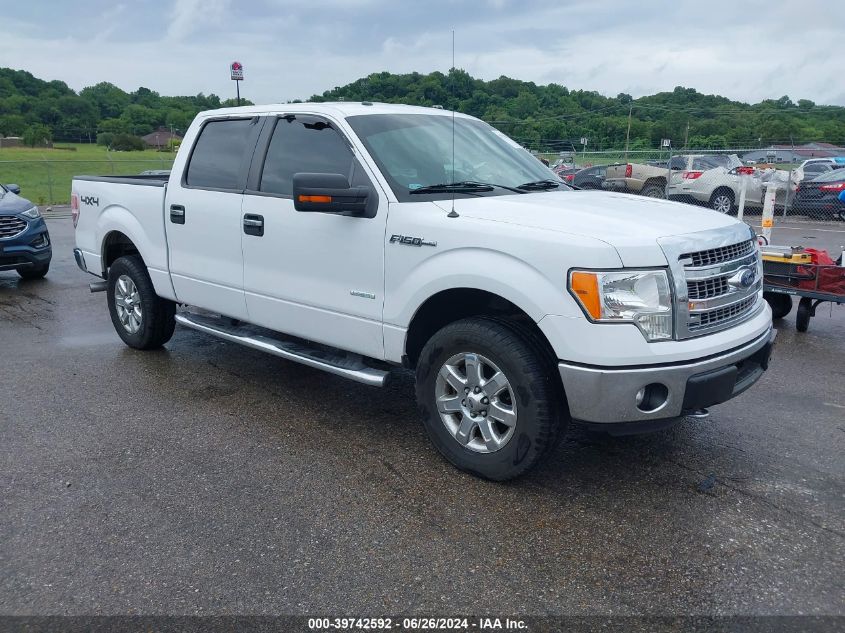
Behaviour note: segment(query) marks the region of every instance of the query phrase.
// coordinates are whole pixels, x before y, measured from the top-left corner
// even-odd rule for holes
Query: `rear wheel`
[[[34,280],[41,279],[46,276],[46,275],[49,270],[49,263],[45,265],[34,267],[23,267],[16,269],[20,277],[25,280]]]
[[[665,191],[664,187],[655,184],[651,184],[643,188],[641,195],[648,197],[665,199]]]
[[[720,213],[727,214],[732,211],[734,203],[734,197],[732,191],[721,189],[714,192],[711,196],[709,204],[711,208]]]
[[[793,304],[792,299],[789,295],[771,292],[764,292],[764,299],[770,304],[773,319],[782,319],[790,313]]]
[[[109,269],[108,278],[107,299],[112,322],[118,334],[127,345],[137,349],[146,350],[159,348],[172,337],[175,327],[175,304],[157,296],[143,261],[139,256],[125,256],[117,259]]]
[[[416,386],[418,406],[427,432],[433,444],[447,460],[460,469],[488,479],[503,481],[522,475],[541,461],[555,444],[569,419],[565,409],[556,366],[532,339],[509,324],[484,318],[468,318],[448,325],[433,335],[422,350],[417,368]]]
[[[801,332],[806,332],[808,329],[812,312],[812,299],[805,297],[800,300],[796,314],[796,329]]]

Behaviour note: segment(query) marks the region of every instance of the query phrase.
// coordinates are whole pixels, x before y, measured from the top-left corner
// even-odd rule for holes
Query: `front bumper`
[[[34,221],[30,220],[26,229],[20,234],[14,237],[0,240],[0,271],[11,270],[22,268],[42,267],[50,263],[52,256],[52,248],[48,230],[42,218],[40,218]]]
[[[677,418],[687,413],[724,402],[738,395],[753,385],[768,367],[769,358],[777,332],[770,327],[766,332],[737,349],[695,362],[621,368],[599,367],[560,362],[559,369],[572,417],[580,421],[603,424],[624,423],[647,423],[653,421]],[[658,395],[638,408],[636,401],[637,393],[650,385],[661,385],[650,389]]]

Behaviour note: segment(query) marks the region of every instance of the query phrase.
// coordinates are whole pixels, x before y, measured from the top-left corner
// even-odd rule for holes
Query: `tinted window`
[[[260,191],[285,195],[292,195],[292,181],[294,173],[329,173],[340,174],[350,178],[354,157],[346,142],[330,123],[318,117],[301,115],[279,119],[269,146],[263,170],[260,186]]]
[[[829,165],[820,163],[815,163],[809,164],[804,168],[805,173],[814,173],[816,174],[829,171],[831,168]]]
[[[845,168],[837,169],[823,174],[814,179],[819,182],[832,182],[836,181],[845,180]]]
[[[238,189],[240,169],[247,150],[247,146],[253,123],[251,119],[211,121],[204,126],[193,150],[185,180],[188,186],[228,189]]]

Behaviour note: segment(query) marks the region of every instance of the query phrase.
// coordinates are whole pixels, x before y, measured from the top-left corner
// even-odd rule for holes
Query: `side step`
[[[283,339],[261,333],[271,331],[249,326],[232,325],[232,320],[207,316],[189,312],[176,313],[175,320],[181,325],[236,343],[265,352],[371,386],[384,387],[389,371],[369,367],[363,363],[360,356],[308,346],[303,342]]]

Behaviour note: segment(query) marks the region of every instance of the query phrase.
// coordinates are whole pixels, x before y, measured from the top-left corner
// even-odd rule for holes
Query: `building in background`
[[[168,149],[173,141],[178,144],[184,137],[174,130],[164,127],[160,127],[153,132],[142,137],[142,139],[148,147],[158,149]]]

